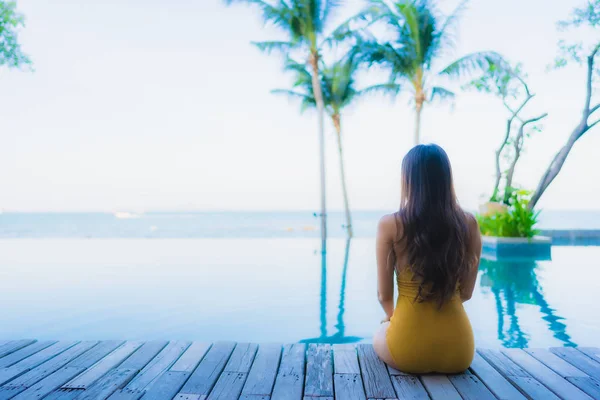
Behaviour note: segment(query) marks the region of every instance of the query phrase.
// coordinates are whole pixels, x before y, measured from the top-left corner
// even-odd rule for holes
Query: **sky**
[[[0,209],[7,211],[296,210],[317,210],[319,206],[319,174],[317,120],[313,112],[299,113],[299,104],[269,93],[274,88],[289,88],[292,78],[283,72],[281,56],[261,54],[249,41],[283,38],[275,28],[263,26],[258,11],[245,5],[225,6],[221,0],[18,0],[18,7],[26,16],[26,27],[21,33],[23,48],[34,61],[34,72],[0,69]],[[456,48],[437,67],[473,51],[496,50],[513,62],[522,62],[531,90],[537,94],[525,116],[548,112],[543,131],[532,136],[517,168],[515,182],[533,190],[551,160],[577,123],[583,106],[585,70],[575,65],[559,71],[546,71],[556,54],[556,21],[565,18],[580,1],[514,0],[472,0],[459,25]],[[346,173],[352,209],[391,210],[398,208],[401,159],[412,146],[414,116],[406,95],[393,100],[370,95],[347,108],[342,118]],[[458,198],[464,207],[475,209],[493,189],[494,152],[501,140],[507,115],[499,99],[481,94],[460,92],[454,107],[428,105],[423,114],[422,141],[438,143],[448,151],[453,167]],[[600,171],[596,163],[600,146],[600,126],[595,127],[576,144],[559,176],[539,203],[545,209],[599,209]],[[327,205],[333,211],[343,207],[336,143],[331,124],[326,123]],[[339,23],[364,5],[360,0],[348,0],[335,17]],[[359,83],[384,78],[378,70],[365,70]],[[457,1],[440,1],[443,11],[453,10]]]

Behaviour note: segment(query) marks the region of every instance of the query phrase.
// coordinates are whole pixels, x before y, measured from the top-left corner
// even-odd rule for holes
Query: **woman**
[[[481,239],[476,219],[460,208],[454,192],[450,162],[444,150],[436,145],[418,145],[408,152],[402,163],[401,206],[397,213],[384,216],[379,223],[377,238],[378,297],[386,315],[380,330],[374,337],[373,344],[376,352],[383,361],[394,368],[407,373],[458,373],[468,368],[474,356],[474,342],[472,329],[462,303],[470,299],[475,285],[481,249]],[[394,309],[394,272],[397,278],[398,298]]]

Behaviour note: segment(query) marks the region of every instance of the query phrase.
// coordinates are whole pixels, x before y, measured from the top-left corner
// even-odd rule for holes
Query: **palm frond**
[[[303,90],[308,93],[312,93],[312,74],[309,70],[307,64],[299,62],[287,56],[284,66],[284,71],[291,72],[295,74],[295,80],[293,86],[296,87],[303,87]]]
[[[511,68],[509,63],[498,53],[494,52],[476,52],[465,56],[455,61],[442,70],[439,74],[453,78],[460,78],[475,73],[491,69],[498,69],[507,70]]]
[[[376,93],[385,95],[394,98],[400,93],[401,89],[401,85],[394,83],[387,83],[381,84],[374,85],[364,88],[356,94],[360,96]]]
[[[284,95],[292,100],[296,99],[300,100],[301,104],[301,113],[308,109],[316,107],[316,102],[313,96],[303,93],[292,90],[282,89],[275,89],[270,92],[277,95]]]
[[[270,91],[273,94],[284,95],[293,98],[304,100],[314,101],[313,97],[307,94],[287,89],[275,89]]]
[[[443,103],[447,102],[454,103],[455,97],[456,97],[455,93],[447,89],[437,86],[432,88],[430,100],[432,102],[438,102]]]
[[[343,43],[351,39],[357,42],[365,39],[362,38],[370,34],[365,30],[366,26],[356,26],[360,23],[365,21],[365,17],[360,13],[351,17],[342,23],[331,32],[323,41],[320,47],[327,46],[331,47],[331,46]]]
[[[293,17],[293,10],[287,5],[285,1],[280,1],[277,7],[270,4],[262,0],[225,0],[226,4],[239,3],[245,3],[256,6],[261,10],[262,16],[264,23],[271,23],[276,26],[285,30],[290,30]]]
[[[323,0],[322,3],[323,3],[320,18],[324,27],[327,25],[330,19],[336,10],[340,8],[344,0]]]
[[[457,29],[457,24],[460,18],[464,12],[467,8],[469,0],[462,0],[459,4],[449,16],[447,16],[444,22],[437,35],[436,40],[438,41],[437,46],[441,48],[446,47],[454,47],[454,41],[455,33]]]
[[[292,42],[280,41],[264,41],[262,42],[252,42],[252,44],[256,46],[259,50],[268,54],[272,53],[274,51],[282,53],[288,53],[289,51],[297,46],[297,44]]]
[[[405,47],[395,47],[390,43],[382,43],[372,40],[368,40],[360,44],[359,51],[359,56],[361,60],[369,65],[378,64],[387,67],[391,72],[392,77],[401,76],[411,76],[415,70],[415,64],[413,55],[411,50]]]
[[[414,2],[401,2],[396,5],[400,15],[403,19],[405,24],[404,29],[400,32],[406,37],[401,37],[401,41],[406,43],[408,47],[414,49],[414,61],[418,63],[423,57],[421,46],[419,19],[418,11]]]

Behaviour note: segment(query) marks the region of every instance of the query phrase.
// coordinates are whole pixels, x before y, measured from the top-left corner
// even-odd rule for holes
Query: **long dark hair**
[[[469,266],[469,225],[466,214],[459,206],[454,189],[450,161],[445,151],[439,145],[418,145],[409,151],[402,162],[402,181],[400,210],[396,215],[399,220],[398,244],[407,256],[407,266],[421,282],[419,288],[416,301],[436,300],[440,307],[453,296],[460,280],[465,274]]]

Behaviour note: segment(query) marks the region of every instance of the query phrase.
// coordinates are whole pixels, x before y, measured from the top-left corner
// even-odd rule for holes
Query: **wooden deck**
[[[16,340],[0,342],[0,399],[134,399],[153,400],[164,399],[193,400],[242,399],[246,400],[419,399],[600,399],[600,348],[507,349],[502,351],[479,349],[469,372],[457,375],[409,375],[387,368],[376,356],[371,345],[271,344],[260,345],[245,343],[219,342],[213,344],[181,341],[152,341],[148,342],[126,341],[49,341]]]

